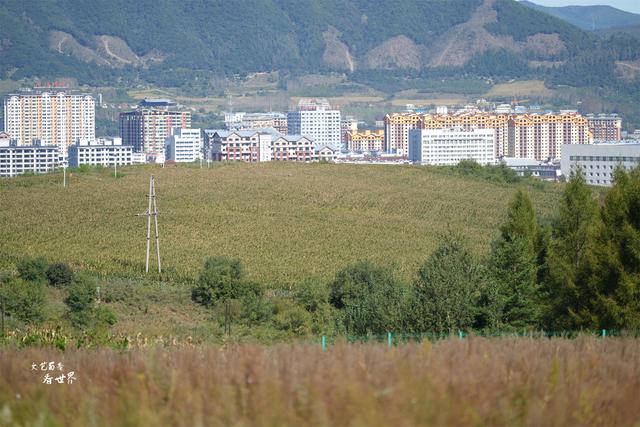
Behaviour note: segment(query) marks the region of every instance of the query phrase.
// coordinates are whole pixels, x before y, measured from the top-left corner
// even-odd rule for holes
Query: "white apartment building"
[[[172,135],[168,137],[165,143],[165,161],[186,162],[194,162],[202,157],[202,145],[201,132],[199,128],[173,128]]]
[[[219,130],[205,130],[205,152],[208,159],[219,161],[242,161],[251,163],[269,161],[271,160],[271,150],[272,134],[268,132],[263,132],[259,130],[241,130],[237,131]]]
[[[572,171],[581,168],[587,183],[591,185],[600,186],[611,186],[613,183],[613,173],[618,165],[629,171],[640,164],[640,143],[608,143],[606,144],[572,145],[563,145],[562,150],[561,167],[562,175],[568,178]]]
[[[326,100],[301,100],[296,111],[289,112],[287,116],[288,124],[288,134],[295,135],[301,135],[309,137],[314,140],[317,144],[328,144],[336,147],[340,146],[342,140],[341,131],[341,114],[339,110],[332,109]]]
[[[10,139],[8,134],[0,131],[0,177],[12,177],[23,174],[27,172],[38,173],[45,173],[55,168],[58,164],[59,152],[58,147],[51,145],[42,145],[38,142],[34,142],[33,145],[19,145],[16,140]]]
[[[79,140],[68,149],[68,163],[70,167],[77,167],[83,165],[99,166],[130,165],[133,163],[133,146],[122,145],[122,139],[118,137],[111,138],[100,138],[93,141],[87,140]]]
[[[318,160],[318,154],[316,153],[314,141],[307,137],[299,135],[278,135],[273,141],[271,147],[272,160],[277,161],[313,162]]]
[[[495,164],[495,131],[491,129],[483,129],[465,130],[458,128],[453,129],[415,129],[409,131],[409,151],[408,156],[409,160],[415,163],[425,165],[455,165],[462,160],[472,159],[481,164]]]
[[[39,140],[41,145],[52,145],[58,147],[61,155],[66,156],[67,148],[78,139],[86,139],[93,140],[95,136],[95,101],[92,95],[86,94],[61,91],[37,91],[12,94],[7,95],[4,100],[4,130],[20,145],[30,145],[34,141]]]
[[[142,152],[146,154],[148,158],[153,158],[160,159],[164,157],[165,145],[165,141],[171,134],[171,130],[176,127],[183,128],[191,128],[191,113],[188,111],[179,111],[161,108],[153,109],[142,108],[136,111],[121,113],[119,118],[120,134],[124,145],[129,145],[133,146],[135,152]]]

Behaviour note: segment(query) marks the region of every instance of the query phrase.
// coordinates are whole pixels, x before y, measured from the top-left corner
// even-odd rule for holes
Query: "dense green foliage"
[[[362,335],[369,333],[377,334],[401,328],[406,295],[405,288],[395,277],[391,270],[373,265],[367,262],[362,262],[347,267],[339,272],[331,283],[329,301],[339,312],[338,323],[348,333]]]
[[[602,40],[559,19],[510,0],[496,0],[497,22],[486,25],[489,31],[521,42],[536,34],[558,34],[566,49],[552,54],[546,51],[491,50],[478,53],[465,67],[447,68],[429,68],[428,56],[437,52],[422,55],[420,69],[373,70],[365,66],[367,53],[389,39],[403,34],[426,52],[440,47],[434,41],[456,25],[467,22],[482,1],[478,0],[402,0],[390,8],[388,2],[356,0],[280,0],[232,2],[193,0],[96,1],[88,8],[82,0],[44,1],[30,0],[18,1],[0,0],[0,74],[5,78],[37,77],[51,79],[64,76],[77,78],[80,83],[134,85],[144,82],[159,86],[187,87],[195,82],[205,85],[215,76],[243,75],[254,72],[278,70],[289,75],[347,70],[332,68],[323,58],[326,46],[325,33],[331,26],[339,32],[339,40],[347,46],[357,66],[350,79],[389,92],[410,88],[434,91],[470,94],[482,93],[488,84],[480,78],[519,78],[531,76],[555,83],[582,86],[602,86],[602,82],[613,81],[611,69],[615,60],[640,58],[636,49],[620,49],[618,45],[632,46],[633,40]],[[118,68],[90,63],[57,52],[49,47],[49,31],[63,31],[73,36],[81,46],[97,51],[99,47],[96,35],[116,36],[125,41],[136,55],[160,54],[164,61],[139,67],[128,64]],[[544,68],[530,68],[529,60],[568,60],[565,65],[550,72]],[[588,57],[595,48],[598,57],[590,66]],[[98,124],[108,129],[108,122]],[[603,57],[599,51],[610,53]]]
[[[418,273],[418,278],[414,285],[410,304],[413,309],[408,311],[411,315],[407,322],[411,330],[451,333],[470,328],[474,325],[474,318],[480,295],[482,280],[482,274],[478,264],[457,235],[447,234],[440,245],[420,269]]]
[[[74,276],[72,271],[68,265],[64,263],[57,263],[49,265],[46,271],[46,274],[49,285],[56,287],[64,286],[73,282]]]
[[[496,0],[495,7],[498,14],[498,19],[496,23],[489,24],[486,26],[489,31],[495,34],[512,36],[515,40],[522,41],[526,41],[527,37],[540,33],[547,34],[551,34],[556,33],[560,35],[562,40],[566,42],[568,51],[574,53],[580,51],[589,47],[595,38],[573,26],[559,19],[547,14],[533,10],[517,2],[510,0]]]
[[[27,324],[40,323],[45,319],[44,304],[45,306],[45,296],[43,282],[35,281],[30,281],[20,278],[10,278],[0,284],[0,297],[3,301],[5,313],[10,318]]]
[[[46,260],[43,258],[39,258],[25,257],[18,262],[16,267],[20,278],[27,281],[43,283],[47,281],[47,277],[46,273],[48,265]]]

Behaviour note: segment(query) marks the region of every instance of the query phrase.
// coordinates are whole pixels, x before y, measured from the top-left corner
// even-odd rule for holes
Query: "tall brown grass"
[[[157,348],[119,353],[106,349],[88,350],[0,349],[0,425],[56,425],[73,426],[106,425],[112,426],[199,425],[305,425],[402,426],[425,425],[524,425],[557,426],[592,425],[632,426],[640,423],[640,340],[628,338],[596,338],[584,336],[577,339],[455,339],[398,346],[338,344],[323,352],[318,345],[237,345],[218,347]],[[31,362],[61,361],[67,370],[74,370],[78,379],[75,384],[42,384],[42,372],[31,371]]]

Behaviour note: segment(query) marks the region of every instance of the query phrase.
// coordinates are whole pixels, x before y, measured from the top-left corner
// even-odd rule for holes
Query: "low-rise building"
[[[271,160],[271,149],[272,133],[268,132],[262,132],[258,130],[241,130],[237,131],[221,130],[205,130],[205,153],[207,158],[216,161],[242,161],[251,163],[269,161]]]
[[[560,164],[557,162],[547,162],[534,159],[529,159],[502,157],[500,162],[517,173],[520,177],[529,176],[539,178],[543,180],[557,181],[561,173],[560,170]]]
[[[165,142],[165,161],[184,162],[193,162],[201,158],[202,148],[202,142],[200,128],[172,128],[172,132]]]
[[[319,161],[331,162],[335,162],[340,154],[340,150],[338,147],[328,144],[316,144],[315,149]]]
[[[132,164],[133,145],[122,145],[122,139],[118,137],[112,138],[99,138],[93,141],[80,139],[68,149],[68,163],[70,167],[77,167],[83,165],[101,166],[128,165]]]
[[[26,173],[45,173],[50,171],[57,167],[59,163],[59,147],[51,145],[43,145],[36,141],[30,145],[18,145],[18,141],[10,139],[9,135],[0,131],[0,177],[12,177]]]
[[[315,146],[314,142],[311,138],[299,135],[278,135],[273,141],[271,147],[272,160],[277,161],[286,161],[309,162],[316,161],[318,160],[318,156],[315,150]]]
[[[636,167],[640,164],[640,143],[609,143],[605,144],[575,145],[564,145],[562,148],[561,169],[563,176],[569,178],[572,172],[581,168],[588,184],[598,186],[611,186],[613,183],[613,174],[618,165],[626,170],[630,170]]]
[[[350,131],[346,133],[346,138],[347,148],[349,151],[360,152],[380,152],[384,150],[384,130],[365,130],[361,132],[355,131]]]
[[[480,164],[495,164],[495,131],[491,129],[483,129],[465,130],[458,128],[453,129],[415,129],[409,131],[409,160],[414,163],[425,165],[455,165],[462,160],[473,160]]]
[[[288,121],[286,114],[278,112],[254,113],[236,112],[238,113],[225,113],[225,125],[228,130],[262,129],[267,128],[272,128],[276,130],[280,133],[287,133]]]

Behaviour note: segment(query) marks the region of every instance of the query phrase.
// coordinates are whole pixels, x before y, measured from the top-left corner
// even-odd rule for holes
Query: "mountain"
[[[44,78],[75,77],[82,83],[101,84],[143,81],[158,85],[176,86],[213,76],[228,76],[274,70],[296,74],[338,71],[349,74],[352,80],[367,82],[405,82],[407,78],[471,75],[506,78],[535,77],[562,84],[603,85],[612,78],[617,60],[640,60],[640,48],[631,40],[614,41],[610,46],[596,36],[559,19],[511,0],[398,0],[391,2],[380,0],[247,0],[233,2],[221,0],[31,0],[0,0],[0,72],[4,78],[40,77]]]
[[[526,0],[521,3],[531,8],[551,15],[561,19],[584,30],[593,31],[630,26],[635,25],[640,25],[640,15],[620,10],[610,6],[580,6],[548,7],[539,5]]]

